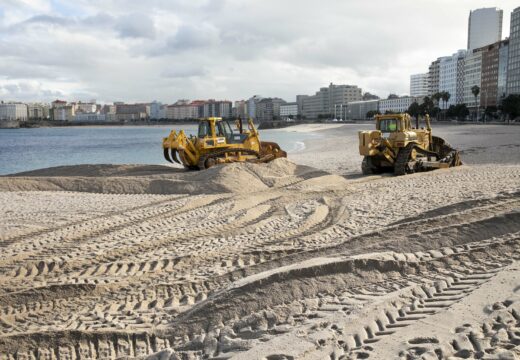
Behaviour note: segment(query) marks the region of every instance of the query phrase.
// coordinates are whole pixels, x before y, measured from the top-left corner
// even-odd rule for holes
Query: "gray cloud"
[[[175,35],[169,38],[166,43],[165,52],[177,52],[199,48],[210,48],[218,44],[220,42],[218,29],[212,25],[207,23],[205,24],[198,24],[196,25],[186,24],[179,27]]]
[[[138,38],[144,38],[153,39],[155,36],[155,28],[153,20],[151,18],[144,14],[133,13],[128,15],[123,16],[118,19],[115,28],[119,33],[121,37]]]

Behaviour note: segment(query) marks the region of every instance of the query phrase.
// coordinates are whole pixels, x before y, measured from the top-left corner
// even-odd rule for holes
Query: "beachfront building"
[[[509,39],[505,39],[503,46],[499,47],[498,73],[497,84],[497,103],[500,104],[503,99],[507,96],[507,82],[508,66],[509,44]]]
[[[429,88],[428,95],[431,96],[439,92],[439,85],[440,67],[440,63],[442,59],[443,58],[438,58],[430,64],[429,69],[428,75],[429,81]]]
[[[260,122],[267,122],[275,120],[280,119],[280,106],[286,103],[283,99],[277,98],[264,98],[256,104],[256,119]]]
[[[28,120],[42,120],[49,119],[50,115],[50,109],[48,104],[34,103],[27,104],[27,106]]]
[[[297,102],[287,102],[289,103],[281,104],[280,107],[280,117],[283,119],[292,118],[296,118],[298,115],[298,106]]]
[[[314,95],[302,98],[302,115],[308,118],[318,118],[324,116],[333,116],[335,106],[341,105],[345,105],[349,102],[358,101],[362,101],[362,89],[354,85],[337,85],[330,83],[328,87],[323,87]]]
[[[166,118],[172,120],[178,120],[195,119],[199,118],[199,109],[200,103],[193,103],[188,100],[179,100],[174,104],[166,107]]]
[[[253,118],[251,119],[256,119],[256,106],[259,101],[263,99],[263,97],[259,95],[254,95],[254,96],[248,99],[247,102],[247,109],[248,117]]]
[[[227,100],[219,101],[211,99],[204,102],[203,109],[203,117],[213,117],[230,118],[232,114],[232,102]]]
[[[28,115],[28,109],[26,104],[20,103],[3,103],[3,101],[0,105],[0,120],[12,120],[27,121]]]
[[[52,116],[51,116],[54,121],[73,121],[75,117],[75,106],[73,105],[61,105],[60,103],[60,106],[52,108]]]
[[[302,116],[302,118],[306,117],[304,115],[305,112],[304,109],[304,100],[310,96],[307,95],[297,95],[296,97],[296,101],[298,108],[298,114]]]
[[[238,100],[240,101],[235,101],[232,113],[232,116],[237,118],[246,119],[248,118],[247,103],[247,101],[243,100]]]
[[[395,98],[379,100],[379,110],[383,115],[387,112],[400,113],[406,112],[412,103],[416,102],[420,105],[423,101],[424,97],[418,97],[404,96]]]
[[[481,93],[479,93],[476,99],[471,89],[475,86],[481,87],[482,59],[482,53],[481,48],[469,52],[465,59],[464,72],[464,104],[469,108],[475,108],[480,106]]]
[[[498,106],[501,97],[500,92],[504,91],[502,83],[502,89],[499,90],[500,57],[501,49],[508,48],[509,40],[503,40],[481,48],[482,57],[481,72],[481,105],[485,108],[489,106]],[[505,67],[503,63],[501,67]],[[503,51],[502,54],[504,56]]]
[[[148,118],[150,113],[150,106],[147,104],[133,104],[115,103],[116,107],[116,117],[117,121],[127,122],[144,120]]]
[[[503,10],[496,8],[483,8],[470,11],[468,25],[468,34],[467,47],[469,52],[475,49],[500,41],[502,36],[502,28]]]
[[[74,103],[73,105],[75,106],[75,111],[79,113],[96,113],[97,109],[97,105],[96,105],[95,101],[92,101],[87,103],[83,102]]]
[[[348,103],[346,109],[346,119],[353,120],[362,120],[367,119],[367,112],[372,111],[377,112],[379,109],[379,100],[368,100],[366,101],[357,101]]]
[[[415,97],[421,96],[423,97],[428,95],[429,91],[429,73],[424,73],[422,74],[417,74],[411,75],[410,80],[410,95],[413,96],[417,96]]]
[[[84,112],[76,113],[74,117],[74,121],[76,122],[80,122],[84,123],[89,122],[105,122],[107,119],[107,114],[102,114],[98,112],[92,112],[88,113]]]
[[[507,73],[507,88],[506,95],[515,94],[520,94],[520,7],[517,7],[511,14],[510,32],[508,56]]]
[[[460,50],[451,56],[440,58],[439,65],[439,92],[447,92],[450,94],[450,98],[448,102],[440,101],[439,105],[441,109],[447,109],[452,105],[464,103],[464,65],[466,53],[466,50]]]
[[[150,104],[150,119],[152,119],[156,120],[165,118],[165,114],[163,110],[162,112],[163,106],[164,105],[160,102],[153,100]]]

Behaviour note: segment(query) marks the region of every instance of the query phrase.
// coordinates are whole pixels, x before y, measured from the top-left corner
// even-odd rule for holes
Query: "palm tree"
[[[474,94],[475,99],[476,111],[476,115],[477,119],[475,120],[478,120],[478,116],[479,106],[477,102],[477,98],[480,92],[480,87],[476,85],[474,85],[471,89],[473,96]]]

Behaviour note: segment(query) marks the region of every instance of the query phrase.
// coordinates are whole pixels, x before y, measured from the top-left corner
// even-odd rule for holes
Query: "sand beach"
[[[291,127],[284,131],[312,132],[319,135],[305,142],[305,149],[267,164],[231,164],[193,173],[167,165],[84,165],[49,168],[0,177],[0,359],[347,359],[520,359],[520,126],[480,125],[434,125],[434,133],[461,150],[464,166],[398,177],[389,174],[361,176],[357,131],[372,125],[316,124]]]

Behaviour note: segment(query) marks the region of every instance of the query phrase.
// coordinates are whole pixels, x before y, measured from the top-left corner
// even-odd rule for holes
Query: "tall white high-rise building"
[[[511,14],[510,35],[508,56],[507,75],[507,86],[506,95],[515,94],[520,94],[520,7],[517,7]]]
[[[468,51],[470,52],[475,49],[487,45],[495,43],[501,40],[502,34],[502,28],[503,10],[496,8],[483,8],[470,11],[468,26]]]
[[[417,74],[411,75],[410,80],[410,95],[414,97],[423,97],[428,96],[429,90],[429,73],[425,73],[421,74]]]
[[[450,95],[448,102],[440,101],[439,104],[441,109],[446,109],[453,105],[464,102],[464,61],[466,54],[466,50],[459,50],[458,52],[448,57],[441,57],[439,65],[439,92],[448,92]]]
[[[475,97],[471,89],[475,86],[481,87],[482,61],[482,53],[481,48],[469,52],[465,59],[464,70],[464,103],[470,108],[475,108],[480,106],[480,93]]]

